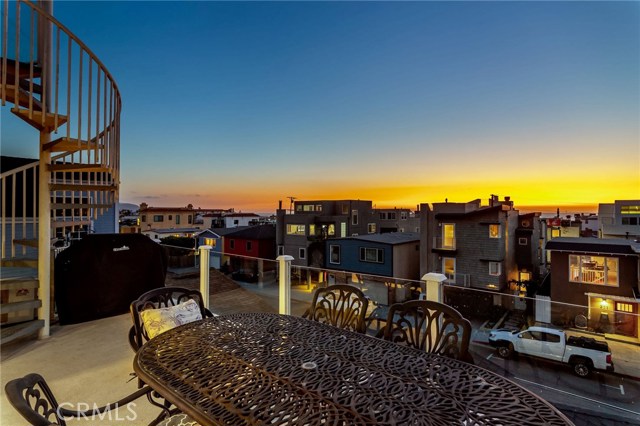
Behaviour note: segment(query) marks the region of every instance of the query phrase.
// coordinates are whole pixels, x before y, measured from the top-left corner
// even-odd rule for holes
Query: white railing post
[[[205,308],[209,309],[210,299],[209,287],[210,271],[210,252],[212,247],[208,245],[204,245],[199,247],[200,267],[200,291],[202,295],[203,301]]]
[[[291,311],[290,300],[291,302],[291,265],[294,258],[288,255],[282,255],[277,257],[279,264],[279,313],[282,314],[290,315]]]
[[[443,303],[443,282],[447,279],[446,275],[432,272],[424,275],[422,279],[425,283],[425,288],[426,300],[434,301],[436,302]]]

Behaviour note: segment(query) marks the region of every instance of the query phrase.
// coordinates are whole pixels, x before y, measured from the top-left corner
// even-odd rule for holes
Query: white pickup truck
[[[578,376],[587,377],[593,369],[610,371],[614,370],[610,351],[607,343],[586,337],[567,337],[564,331],[546,327],[535,326],[521,331],[515,331],[504,329],[492,330],[489,335],[489,343],[497,349],[497,354],[506,359],[515,353],[538,357],[571,365],[574,371]]]

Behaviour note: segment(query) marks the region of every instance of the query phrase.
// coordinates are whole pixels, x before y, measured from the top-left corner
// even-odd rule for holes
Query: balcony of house
[[[241,360],[243,352],[230,346],[253,342],[255,332],[256,344],[251,343],[247,348],[260,348],[283,334],[288,337],[276,348],[283,364],[263,364],[257,360],[267,352],[256,351],[242,387],[228,388],[227,398],[230,404],[253,415],[245,398],[253,395],[259,401],[266,400],[289,386],[273,376],[268,394],[253,387],[253,376],[262,374],[273,365],[274,371],[287,371],[299,362],[305,366],[299,375],[294,368],[290,380],[306,383],[292,399],[324,392],[351,370],[350,360],[358,347],[367,348],[366,363],[354,367],[361,371],[376,371],[376,378],[392,367],[395,378],[409,372],[418,365],[428,369],[428,356],[408,351],[396,361],[390,361],[401,341],[386,341],[384,332],[399,314],[391,308],[422,299],[435,299],[459,312],[471,325],[468,350],[474,363],[460,370],[443,359],[457,379],[446,382],[470,387],[457,372],[464,375],[484,374],[489,382],[505,377],[516,382],[517,393],[491,395],[493,408],[504,403],[512,407],[541,397],[578,425],[594,423],[637,424],[640,414],[634,402],[640,397],[640,341],[617,339],[614,334],[602,334],[582,324],[577,317],[566,317],[567,307],[544,298],[486,292],[468,287],[473,278],[468,274],[451,274],[442,281],[412,280],[377,276],[323,268],[291,267],[289,255],[276,260],[232,255],[225,272],[207,266],[208,253],[184,248],[185,254],[197,259],[193,266],[167,269],[164,286],[199,290],[213,317],[183,325],[177,332],[168,331],[149,340],[149,348],[162,342],[164,352],[191,341],[187,333],[203,324],[213,327],[227,327],[222,335],[244,331],[226,342],[225,365],[230,368]],[[140,367],[140,359],[130,345],[129,330],[133,324],[131,314],[123,313],[68,325],[60,312],[48,340],[23,340],[2,346],[2,383],[36,370],[45,378],[61,403],[105,404],[137,390],[139,380],[131,380],[131,373]],[[607,352],[593,351],[604,358],[609,352],[615,366],[614,373],[587,363],[588,377],[576,376],[573,364],[547,361],[527,356],[501,357],[489,341],[490,333],[506,328],[516,329],[515,339],[523,339],[528,326],[548,324],[568,335],[605,342]],[[309,313],[317,294],[335,285],[353,288],[354,294],[364,294],[367,304],[364,314],[365,333],[371,336],[364,340],[355,332],[328,325],[316,328]],[[160,411],[143,399],[101,418],[94,417],[90,424],[148,424]],[[21,420],[2,395],[1,424],[20,424]],[[504,424],[527,423],[505,407],[492,413]],[[431,407],[429,415],[416,408],[412,413],[411,419],[426,419],[433,415],[446,418],[447,414]],[[229,387],[238,376],[224,378],[219,365],[207,380],[214,383],[223,379]],[[351,356],[340,360],[340,372],[325,362],[346,349]],[[204,359],[194,352],[191,365],[205,369],[214,352]],[[358,311],[351,296],[339,305],[345,312]],[[626,312],[624,324],[638,323],[638,313]],[[460,400],[454,406],[467,407],[475,403],[454,392]],[[370,386],[380,387],[375,394],[383,394],[384,381],[373,381]],[[315,299],[315,303],[328,303],[332,297],[325,294]],[[288,350],[286,344],[289,339],[304,350]],[[329,333],[322,340],[307,340],[318,333]],[[306,418],[294,424],[321,424]],[[485,407],[482,394],[477,394],[478,407]],[[581,312],[588,316],[590,306],[583,306]],[[112,265],[110,273],[117,276],[117,265]],[[412,375],[414,384],[427,385]],[[408,362],[414,355],[424,360]],[[471,421],[474,413],[463,410]],[[266,336],[272,328],[280,333]],[[395,398],[394,404],[402,404],[402,398]],[[213,395],[224,389],[213,387]],[[396,424],[405,424],[404,420],[396,418]],[[119,283],[114,281],[110,295]],[[164,391],[169,389],[150,381]],[[174,356],[172,363],[183,362]],[[172,390],[165,397],[175,397]],[[429,402],[420,405],[427,410]],[[526,410],[528,416],[538,414]],[[450,374],[443,370],[438,375]]]
[[[433,237],[432,244],[432,252],[437,253],[445,253],[452,254],[456,253],[457,249],[456,243],[456,239],[452,237],[448,238],[438,237]]]

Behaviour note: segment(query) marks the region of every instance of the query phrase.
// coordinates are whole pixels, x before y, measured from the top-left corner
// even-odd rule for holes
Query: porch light
[[[607,302],[604,298],[600,303],[600,309],[609,309],[607,308],[609,307]]]

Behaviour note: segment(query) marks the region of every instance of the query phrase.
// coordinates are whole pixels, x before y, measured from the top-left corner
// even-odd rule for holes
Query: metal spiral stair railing
[[[38,131],[40,140],[11,142],[33,143],[40,160],[1,174],[2,203],[1,246],[3,266],[33,266],[32,253],[39,252],[38,257],[42,258],[42,247],[50,249],[52,237],[62,237],[73,231],[87,228],[89,224],[107,209],[114,206],[118,199],[121,97],[115,80],[97,56],[77,37],[50,14],[51,2],[41,1],[36,4],[26,0],[2,0],[0,56],[0,101],[2,106],[8,106],[13,114]],[[48,289],[51,274],[44,273],[47,265],[38,259],[40,290],[45,280]],[[44,235],[38,224],[48,222],[50,226]],[[3,324],[8,311],[3,299]],[[7,286],[2,283],[3,297]],[[42,306],[48,304],[40,297]]]

